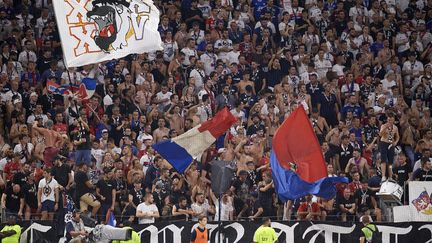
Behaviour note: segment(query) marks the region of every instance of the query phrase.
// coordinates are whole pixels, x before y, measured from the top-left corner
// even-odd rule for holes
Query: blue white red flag
[[[50,92],[62,95],[68,92],[69,88],[69,85],[60,85],[56,83],[56,82],[52,80],[48,80],[46,86],[48,91],[50,91]]]
[[[163,141],[153,145],[153,148],[175,168],[179,173],[183,173],[195,159],[202,155],[202,153],[214,143],[218,137],[224,134],[237,120],[226,107],[224,109],[218,112],[212,119],[201,124],[193,128],[181,135],[172,139]]]
[[[92,97],[95,91],[96,87],[96,79],[87,78],[83,78],[76,91],[75,89],[73,93],[77,95],[79,99],[88,99]]]

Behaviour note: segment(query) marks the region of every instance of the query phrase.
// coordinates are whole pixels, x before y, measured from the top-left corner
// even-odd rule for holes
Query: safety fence
[[[360,223],[354,224],[341,222],[337,223],[321,222],[299,221],[279,221],[272,222],[272,226],[276,231],[279,236],[279,242],[312,243],[335,243],[358,242],[361,235],[361,228],[363,227]],[[134,230],[141,236],[141,242],[152,243],[173,243],[190,242],[191,231],[198,225],[194,222],[182,222],[170,223],[158,222],[158,223],[146,225],[133,225]],[[432,236],[432,225],[424,222],[412,222],[408,223],[383,223],[377,225],[380,232],[382,232],[382,243],[422,243],[431,242]],[[261,224],[257,222],[237,221],[239,222],[231,221],[228,222],[223,222],[220,228],[217,222],[210,222],[207,226],[210,231],[210,242],[237,243],[251,243],[255,231]],[[38,233],[36,228],[33,231],[33,243],[44,242],[59,242],[56,227],[52,222],[44,221],[39,221],[36,223],[53,227],[45,233]],[[30,226],[31,222],[27,221],[22,223],[23,231]],[[221,235],[221,240],[219,241],[218,235]]]

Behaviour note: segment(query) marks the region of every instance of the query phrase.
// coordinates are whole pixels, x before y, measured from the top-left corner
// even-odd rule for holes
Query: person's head
[[[342,135],[341,140],[344,145],[347,145],[349,142],[349,136],[347,135]]]
[[[265,217],[262,219],[263,225],[263,226],[268,227],[272,226],[271,225],[271,221],[269,217]]]
[[[328,164],[327,167],[327,173],[330,175],[334,173],[334,168],[332,164]]]
[[[205,199],[204,194],[202,193],[197,193],[195,197],[195,200],[196,202],[201,204],[204,203]]]
[[[428,171],[430,171],[432,168],[432,163],[429,158],[430,157],[424,157],[421,159],[421,163],[423,170]]]
[[[144,201],[148,204],[153,204],[154,200],[153,195],[150,193],[146,193],[145,198],[144,196]]]
[[[182,196],[180,198],[179,196],[178,203],[179,201],[179,206],[182,207],[186,207],[187,205],[187,201],[186,197]]]
[[[75,222],[79,222],[80,220],[81,212],[79,211],[74,211],[72,214],[73,219]]]
[[[353,157],[356,159],[360,158],[361,154],[361,150],[357,148],[355,149],[354,149],[353,153]]]
[[[166,123],[166,122],[164,118],[160,118],[159,120],[158,118],[158,127],[161,128],[165,127]]]
[[[255,169],[255,165],[253,161],[248,161],[246,164],[249,171],[253,171]]]
[[[49,168],[45,168],[43,174],[44,178],[47,180],[49,180],[51,177],[51,169]]]
[[[352,177],[353,181],[358,182],[360,181],[360,173],[358,172],[354,172],[352,175]]]
[[[395,120],[395,115],[393,113],[389,113],[388,115],[387,113],[387,119],[389,123],[390,124],[394,124]]]
[[[351,193],[351,192],[350,188],[346,187],[348,188],[345,188],[343,192],[343,196],[347,199],[350,197]]]
[[[165,178],[169,178],[169,172],[170,174],[169,169],[165,168],[162,168],[161,171],[161,176],[163,176]]]
[[[247,171],[243,170],[242,169],[239,173],[239,180],[243,182],[246,181],[248,175]]]
[[[198,221],[201,227],[205,227],[208,221],[208,220],[207,216],[199,216],[198,219]]]
[[[21,190],[21,188],[19,184],[14,184],[12,188],[14,194],[15,193],[16,194],[20,192]]]
[[[16,217],[14,216],[9,216],[7,219],[7,225],[10,225],[11,226],[16,224]]]
[[[364,224],[362,225],[367,225],[371,223],[372,221],[372,219],[370,215],[363,215],[360,219],[360,221]]]

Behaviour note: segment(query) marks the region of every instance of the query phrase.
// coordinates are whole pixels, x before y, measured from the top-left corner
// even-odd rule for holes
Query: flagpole
[[[221,223],[221,211],[222,197],[222,193],[219,193],[218,211],[219,212],[218,215],[218,243],[221,243],[221,230],[222,232]]]
[[[73,104],[74,103],[77,114],[77,119],[80,126],[80,130],[83,130],[83,127],[81,121],[79,120],[80,114],[79,114],[80,112],[78,108],[77,101],[74,99],[75,97],[75,93],[73,87],[71,90],[72,94],[74,98],[72,99]],[[70,73],[68,68],[65,63],[64,59],[63,57],[62,61],[66,69],[67,74],[69,79],[69,82],[72,83],[72,81]]]

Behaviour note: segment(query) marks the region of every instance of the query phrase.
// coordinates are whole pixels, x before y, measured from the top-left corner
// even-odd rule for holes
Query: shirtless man
[[[190,166],[188,170],[185,173],[185,177],[188,184],[190,191],[196,185],[197,185],[200,174],[198,170],[197,169],[197,165],[194,161]]]
[[[380,135],[379,150],[381,154],[381,160],[382,182],[387,180],[387,176],[391,179],[392,173],[392,165],[395,151],[393,150],[398,143],[400,138],[397,126],[394,124],[395,120],[395,116],[392,112],[387,115],[387,123],[383,124],[381,127],[379,134]],[[389,165],[387,171],[387,164]]]
[[[248,143],[247,145],[248,140],[247,139],[243,139],[236,147],[235,149],[235,153],[237,162],[237,173],[238,175],[240,171],[248,169],[246,163],[250,161],[255,161],[253,157],[251,155],[251,147]]]
[[[291,98],[291,93],[292,91],[288,81],[283,81],[281,84],[281,92],[276,95],[276,105],[282,113],[287,113],[289,110]]]
[[[234,153],[235,146],[233,142],[234,141],[229,140],[227,135],[225,138],[224,148],[218,150],[221,150],[221,155],[220,153],[219,159],[225,161],[233,161],[235,157],[235,151]]]
[[[153,133],[153,137],[156,143],[160,141],[161,141],[164,136],[168,136],[170,129],[166,127],[166,123],[165,119],[161,118],[158,121],[158,127]]]
[[[361,152],[360,149],[355,148],[353,152],[353,158],[350,159],[345,169],[345,173],[350,173],[352,167],[355,166],[357,167],[357,171],[364,177],[362,178],[368,178],[370,168],[368,164],[366,159],[361,156]]]
[[[251,137],[251,141],[250,150],[251,151],[250,155],[254,158],[255,164],[255,165],[258,169],[259,166],[258,161],[263,157],[265,149],[267,148],[268,137],[265,132],[265,128],[261,128],[257,130],[256,135],[252,135]]]
[[[178,134],[182,134],[184,131],[184,120],[182,115],[180,114],[181,110],[179,106],[177,105],[171,105],[167,112],[165,113],[165,117],[166,117],[170,124],[171,129],[175,129],[176,130]]]
[[[312,110],[312,114],[310,120],[316,134],[320,143],[324,142],[324,134],[328,131],[330,130],[328,125],[325,119],[319,115],[319,112],[317,108],[315,106]]]
[[[133,80],[131,74],[126,74],[125,77],[125,82],[119,84],[117,88],[119,93],[122,94],[123,92],[123,90],[127,89],[132,90],[132,93],[135,94],[136,94],[136,88],[134,84],[133,85]]]
[[[245,72],[243,75],[243,79],[237,84],[237,87],[241,95],[242,94],[246,92],[246,86],[250,85],[251,87],[252,85],[253,94],[256,94],[255,89],[255,84],[250,79],[250,74],[249,72]]]
[[[58,154],[59,150],[63,145],[64,139],[63,141],[62,135],[58,132],[52,130],[53,122],[49,120],[50,121],[46,122],[46,128],[38,127],[39,122],[36,120],[33,124],[32,129],[42,135],[45,141],[45,148],[43,153],[44,157],[44,164],[49,167],[53,167],[53,158]]]

